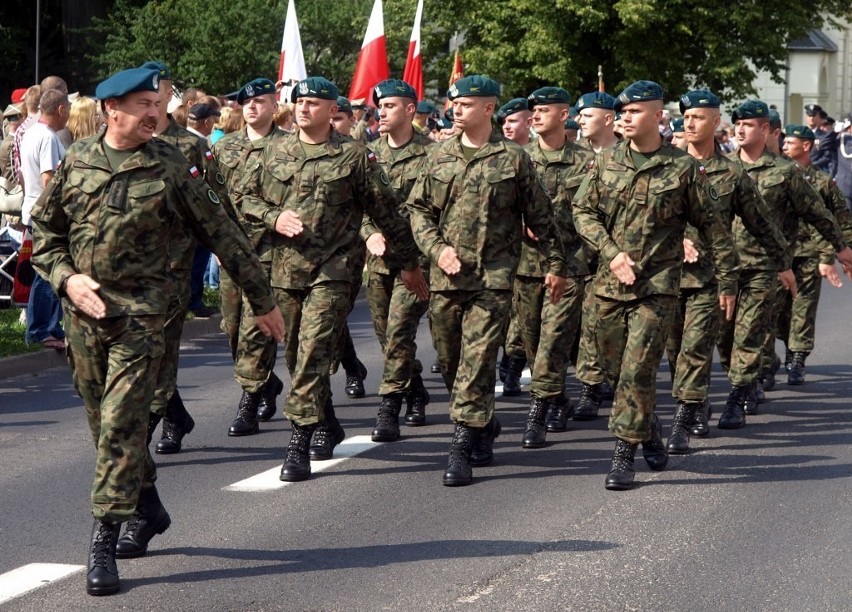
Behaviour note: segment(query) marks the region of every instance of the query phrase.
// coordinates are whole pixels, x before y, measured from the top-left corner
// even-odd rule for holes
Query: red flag
[[[288,5],[281,48],[278,80],[287,83],[291,81],[298,81],[307,78],[306,70],[300,36],[299,27],[293,0],[289,0]],[[281,101],[290,101],[285,94],[290,92],[286,86],[281,92]]]
[[[418,0],[414,24],[412,32],[403,76],[403,80],[411,85],[416,91],[418,100],[423,99],[423,77],[420,28],[423,8],[423,0]]]
[[[382,0],[375,0],[356,67],[348,98],[353,102],[361,100],[367,101],[371,100],[371,89],[378,83],[389,77],[389,70],[384,33]]]
[[[449,86],[452,86],[455,82],[464,77],[464,74],[462,62],[458,49],[456,49],[454,57],[453,71],[452,72],[449,81]],[[445,104],[445,110],[449,109],[452,105],[452,103],[448,98]]]

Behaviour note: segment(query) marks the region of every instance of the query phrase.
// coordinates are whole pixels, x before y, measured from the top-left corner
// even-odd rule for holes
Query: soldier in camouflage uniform
[[[594,276],[598,268],[598,256],[596,252],[589,252],[589,263],[590,274],[585,280],[581,324],[581,328],[575,352],[576,378],[581,384],[580,396],[573,412],[573,420],[584,421],[596,419],[604,399],[612,399],[612,389],[598,357],[594,339],[595,317]],[[615,113],[614,108],[616,99],[605,92],[590,92],[581,96],[577,101],[579,120],[584,136],[582,143],[596,153],[617,146],[621,140],[614,130]]]
[[[694,254],[684,263],[680,286],[679,300],[675,321],[667,343],[669,363],[673,378],[673,395],[678,402],[667,447],[670,454],[683,454],[689,452],[689,433],[704,437],[709,433],[708,420],[711,412],[708,395],[713,354],[720,321],[717,280],[709,249],[693,226],[688,224],[686,235]],[[684,117],[684,132],[689,153],[698,161],[719,198],[718,211],[730,226],[744,227],[759,243],[772,261],[782,261],[786,243],[778,226],[772,222],[770,213],[755,184],[740,166],[722,154],[715,143],[715,132],[721,122],[719,98],[707,89],[687,92],[680,100],[680,110]],[[741,262],[740,276],[744,275],[746,262]]]
[[[663,143],[657,127],[663,111],[663,89],[652,81],[638,81],[621,92],[614,109],[622,114],[627,141],[597,155],[594,168],[586,178],[574,200],[574,217],[578,232],[599,254],[600,262],[595,284],[596,308],[595,334],[597,350],[608,377],[615,381],[615,395],[609,429],[618,438],[611,468],[605,483],[608,490],[632,489],[634,477],[634,456],[638,444],[642,442],[646,461],[653,470],[664,470],[668,457],[661,435],[661,424],[654,413],[656,374],[674,316],[684,253],[682,243],[687,221],[694,225],[711,248],[717,268],[720,304],[729,316],[733,310],[737,262],[729,231],[716,209],[718,198],[698,163],[686,153]]]
[[[355,247],[362,244],[358,235],[366,211],[404,261],[403,268],[416,274],[418,254],[409,227],[399,215],[396,201],[386,176],[362,144],[334,132],[329,121],[336,110],[337,86],[321,76],[301,80],[292,93],[299,133],[269,142],[265,163],[257,163],[244,185],[242,209],[247,221],[263,233],[258,252],[270,268],[271,282],[286,323],[285,361],[292,379],[284,410],[293,427],[280,479],[292,482],[310,478],[310,460],[331,458],[335,446],[346,436],[334,413],[329,380],[345,318],[349,311]]]
[[[542,188],[528,154],[521,147],[492,131],[491,120],[496,106],[499,84],[488,78],[476,75],[457,80],[447,94],[454,103],[454,118],[462,133],[432,147],[423,173],[407,199],[416,241],[432,263],[430,274],[432,333],[445,383],[450,393],[450,415],[455,425],[448,466],[442,479],[445,486],[462,486],[472,483],[471,465],[488,465],[493,459],[492,445],[501,428],[494,411],[494,388],[497,353],[503,341],[511,300],[512,284],[519,258],[524,223],[538,238],[538,246],[546,255],[547,271],[544,282],[552,301],[560,301],[564,288],[566,268],[561,241],[555,230],[553,207]]]
[[[121,588],[114,558],[144,555],[151,537],[167,529],[171,521],[155,489],[156,470],[145,441],[149,416],[166,343],[164,337],[168,316],[186,285],[169,270],[185,247],[184,234],[188,231],[218,254],[223,266],[237,278],[251,300],[260,328],[280,341],[284,324],[264,273],[247,240],[226,215],[216,193],[193,175],[179,149],[153,136],[158,114],[158,71],[138,68],[119,73],[100,84],[95,92],[104,103],[108,125],[104,134],[75,143],[33,210],[34,240],[33,263],[64,300],[68,330],[68,355],[75,387],[82,397],[97,455],[92,493],[93,528],[87,575],[87,592],[94,595],[112,594]],[[118,542],[120,522],[129,521],[125,535]]]
[[[252,435],[259,432],[259,421],[269,421],[277,411],[276,398],[283,390],[283,383],[273,372],[278,346],[259,331],[254,321],[253,313],[239,286],[223,271],[220,280],[220,305],[223,318],[221,326],[228,338],[234,365],[234,377],[243,390],[235,418],[229,427],[228,436]],[[286,133],[275,124],[274,117],[278,107],[274,83],[268,79],[258,78],[247,83],[237,92],[237,101],[242,107],[242,113],[246,124],[243,129],[225,135],[215,143],[213,150],[233,203],[238,225],[248,232],[245,217],[240,207],[240,186],[249,168],[253,167],[262,157],[265,149],[270,142],[284,137]],[[261,233],[253,235],[253,245],[268,244]]]
[[[795,297],[782,293],[777,308],[777,336],[784,342],[788,357],[788,385],[802,385],[805,380],[805,360],[814,347],[816,317],[823,277],[827,278],[834,286],[841,287],[841,282],[835,268],[834,251],[830,244],[818,234],[813,226],[803,223],[800,227],[794,249],[792,268],[796,278],[798,291]],[[843,195],[829,175],[817,169],[811,162],[810,152],[815,136],[811,129],[802,125],[789,125],[785,127],[784,153],[802,168],[805,180],[813,186],[828,209],[839,222],[847,244],[852,240],[852,225]],[[769,354],[769,368],[777,359],[773,345],[764,355],[764,367],[767,367],[767,353]]]
[[[150,438],[161,417],[163,421],[162,436],[156,445],[156,452],[162,454],[172,454],[180,451],[183,437],[192,431],[195,422],[186,409],[176,386],[178,367],[180,339],[190,300],[190,281],[194,255],[198,247],[191,233],[187,231],[182,238],[182,246],[171,251],[176,257],[171,266],[178,287],[167,317],[164,335],[165,351],[153,403],[149,434]],[[228,213],[233,219],[233,211],[222,176],[208,148],[206,141],[182,127],[167,113],[167,106],[173,93],[171,75],[167,66],[160,62],[144,63],[141,68],[157,70],[160,78],[160,100],[158,124],[155,130],[155,136],[177,147],[216,194]]]
[[[360,231],[369,251],[367,261],[367,298],[374,327],[384,355],[384,369],[379,389],[382,400],[372,437],[373,441],[394,441],[400,436],[399,419],[403,398],[407,400],[406,425],[419,426],[426,423],[425,410],[429,397],[422,380],[422,364],[416,357],[416,336],[420,320],[428,308],[428,287],[426,279],[418,279],[416,291],[409,291],[402,279],[402,270],[394,255],[386,250],[386,239],[368,217]],[[412,123],[417,95],[412,86],[400,80],[385,80],[374,88],[373,99],[379,110],[381,138],[370,146],[380,166],[388,177],[399,201],[401,216],[408,218],[405,202],[426,161],[427,148],[434,142],[414,130]],[[429,261],[420,254],[421,271],[428,268]]]
[[[813,225],[832,244],[845,268],[852,260],[852,249],[846,247],[839,227],[795,163],[774,155],[767,150],[765,145],[769,130],[768,107],[763,101],[751,100],[738,107],[731,116],[740,148],[731,156],[755,182],[771,213],[772,218],[781,229],[788,246],[780,263],[771,259],[765,250],[743,226],[735,224],[733,231],[738,252],[749,272],[741,276],[736,318],[722,324],[718,346],[723,367],[727,370],[732,387],[718,425],[722,429],[733,429],[745,426],[746,415],[758,412],[755,389],[759,382],[762,354],[771,333],[774,346],[774,334],[771,329],[771,316],[780,284],[794,292],[797,286],[791,269],[792,249],[797,235],[800,218]]]
[[[524,233],[520,260],[514,282],[514,313],[531,368],[532,378],[530,386],[531,401],[522,446],[526,448],[539,448],[546,445],[546,431],[566,431],[571,408],[564,390],[565,375],[571,350],[580,324],[585,278],[590,274],[587,247],[576,233],[571,208],[571,200],[589,168],[593,165],[594,153],[569,141],[563,128],[569,113],[570,99],[568,92],[558,87],[543,87],[529,94],[528,103],[533,115],[533,124],[539,137],[525,147],[535,165],[537,173],[554,206],[556,225],[562,241],[568,276],[564,294],[558,302],[552,302],[543,282],[547,271],[547,263],[529,230]]]
[[[519,324],[517,312],[524,306],[516,303],[513,295],[513,302],[507,329],[506,338],[499,370],[500,379],[503,384],[503,396],[510,397],[521,395],[522,391],[520,380],[522,373],[527,364],[527,357]],[[526,98],[516,98],[501,106],[495,115],[498,123],[502,126],[504,136],[522,146],[528,145],[530,141],[530,130],[532,118]]]

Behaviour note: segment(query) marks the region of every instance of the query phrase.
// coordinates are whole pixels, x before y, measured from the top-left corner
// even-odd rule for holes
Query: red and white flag
[[[418,101],[423,99],[423,74],[421,50],[421,37],[420,30],[423,7],[423,0],[418,0],[414,24],[412,32],[403,76],[403,80],[409,84],[415,89]]]
[[[462,61],[458,49],[456,49],[454,57],[453,70],[449,79],[449,86],[451,86],[457,81],[464,77],[464,73]],[[446,110],[452,107],[452,103],[448,98],[445,103],[445,110]]]
[[[349,93],[349,100],[354,102],[361,100],[369,102],[371,98],[371,90],[375,85],[389,77],[389,71],[383,22],[383,9],[382,0],[375,0],[358,60]]]
[[[286,82],[297,81],[307,78],[307,76],[294,0],[288,0],[288,4],[281,49],[278,80]],[[284,98],[286,89],[289,93],[289,86],[281,92],[282,100],[289,101]]]

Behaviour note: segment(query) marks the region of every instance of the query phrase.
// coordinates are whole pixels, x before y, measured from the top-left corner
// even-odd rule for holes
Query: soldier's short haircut
[[[39,109],[42,114],[50,116],[56,115],[60,106],[64,105],[68,106],[68,98],[67,94],[58,89],[49,89],[43,93],[39,105]]]
[[[64,79],[58,76],[46,76],[41,82],[41,87],[44,92],[51,89],[55,89],[59,90],[67,95],[68,91],[67,85]]]

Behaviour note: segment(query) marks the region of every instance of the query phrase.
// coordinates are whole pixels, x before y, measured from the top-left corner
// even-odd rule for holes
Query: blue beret
[[[575,130],[579,130],[581,126],[574,120],[569,118],[565,123],[564,125],[564,129],[567,130],[571,129]]]
[[[150,69],[157,70],[159,74],[159,78],[162,80],[172,80],[172,75],[169,69],[163,62],[153,61],[148,61],[141,65],[140,68]]]
[[[417,103],[416,108],[416,113],[421,114],[434,114],[437,110],[435,104],[428,100],[424,100]]]
[[[338,96],[337,101],[338,111],[350,114],[353,114],[352,104],[350,102],[348,98],[342,96]]]
[[[731,118],[732,124],[743,119],[758,119],[769,118],[769,110],[768,106],[765,102],[758,100],[749,100],[742,104],[733,111]]]
[[[529,106],[531,110],[536,105],[559,104],[571,104],[570,95],[564,88],[548,86],[537,89],[528,96]]]
[[[116,73],[96,86],[95,94],[98,99],[105,100],[109,98],[119,98],[125,95],[136,92],[158,92],[160,78],[158,70],[142,68],[133,68]]]
[[[291,90],[291,102],[295,102],[300,97],[309,97],[336,101],[339,95],[339,91],[336,85],[327,79],[321,76],[314,76],[302,80]]]
[[[518,112],[529,110],[527,98],[515,98],[505,104],[495,113],[498,123],[502,124],[507,117]]]
[[[452,101],[460,97],[488,97],[492,96],[497,97],[500,93],[500,87],[498,83],[492,79],[481,75],[472,75],[458,80],[450,86],[447,95],[448,99]]]
[[[693,108],[720,108],[721,102],[719,98],[712,92],[706,89],[697,89],[689,92],[683,95],[680,100],[679,107],[682,114],[688,109]]]
[[[685,132],[684,123],[684,118],[674,119],[671,123],[671,128],[673,133],[681,133]]]
[[[236,100],[241,105],[249,99],[263,95],[270,94],[276,94],[275,85],[271,80],[264,78],[257,78],[245,84],[237,93]]]
[[[616,100],[613,96],[605,92],[590,92],[579,97],[577,101],[577,109],[581,110],[584,108],[597,108],[607,110],[613,110]]]
[[[781,127],[782,123],[781,117],[777,110],[773,109],[770,109],[768,114],[770,126],[774,128],[775,127]]]
[[[652,81],[645,80],[641,80],[635,82],[628,86],[618,95],[613,107],[615,111],[620,112],[624,105],[637,102],[644,102],[663,99],[663,90],[660,85]]]
[[[439,118],[437,122],[438,128],[443,130],[447,129],[451,129],[454,125],[452,117],[448,117],[445,115]]]
[[[394,79],[389,79],[379,83],[374,87],[373,94],[373,101],[377,106],[381,99],[389,97],[399,97],[408,98],[416,102],[417,100],[417,93],[411,85],[402,80]],[[423,112],[432,112],[432,110]]]
[[[816,137],[813,131],[808,127],[804,125],[800,125],[790,124],[785,127],[783,132],[786,137],[792,137],[807,140],[815,140]]]

